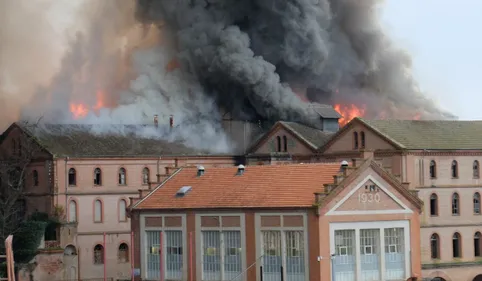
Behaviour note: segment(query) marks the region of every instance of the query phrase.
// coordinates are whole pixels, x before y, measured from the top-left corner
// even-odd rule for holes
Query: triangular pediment
[[[326,215],[349,215],[384,214],[407,213],[412,213],[413,211],[400,199],[394,193],[393,187],[389,186],[389,184],[381,180],[377,180],[374,176],[369,175],[355,186],[340,200],[328,211]]]

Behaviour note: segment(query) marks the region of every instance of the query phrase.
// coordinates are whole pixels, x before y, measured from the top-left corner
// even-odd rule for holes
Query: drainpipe
[[[66,213],[67,211],[68,206],[67,201],[68,189],[67,191],[68,183],[68,177],[69,173],[67,165],[68,165],[69,158],[68,155],[65,159],[65,187],[64,185],[65,202],[64,209]]]
[[[157,173],[156,175],[157,179],[157,183],[161,182],[160,181],[160,162],[162,158],[163,157],[159,157],[157,161]]]

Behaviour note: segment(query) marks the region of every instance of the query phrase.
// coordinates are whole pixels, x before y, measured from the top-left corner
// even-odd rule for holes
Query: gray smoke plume
[[[442,110],[420,92],[411,74],[411,62],[409,57],[393,45],[380,26],[376,11],[380,1],[372,0],[165,0],[137,0],[137,18],[146,23],[166,23],[176,30],[179,55],[204,84],[210,86],[210,92],[220,104],[239,114],[255,114],[264,118],[277,119],[303,120],[303,107],[291,89],[281,82],[286,82],[290,85],[304,86],[304,91],[309,92],[308,100],[335,103],[352,103],[365,106],[367,118],[374,118],[382,109],[386,118],[412,118],[416,115],[426,118],[455,118],[451,114]]]

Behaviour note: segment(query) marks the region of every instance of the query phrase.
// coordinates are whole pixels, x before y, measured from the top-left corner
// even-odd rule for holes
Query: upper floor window
[[[282,146],[281,141],[281,137],[279,136],[276,137],[277,141],[277,152],[281,152],[281,144]]]
[[[142,172],[142,178],[143,184],[148,184],[150,180],[150,172],[148,168],[146,167],[145,167]]]
[[[480,204],[480,199],[481,201],[480,194],[481,193],[475,192],[473,196],[473,210],[474,214],[478,214],[477,215],[481,213]]]
[[[365,148],[365,134],[362,130],[362,132],[360,132],[361,146],[361,148]]]
[[[452,215],[460,215],[459,197],[458,193],[454,193],[452,196]]]
[[[123,199],[119,201],[119,221],[124,222],[127,220],[126,212],[127,204],[125,200]]]
[[[104,248],[102,245],[98,244],[94,247],[94,264],[101,265],[99,264],[104,264]]]
[[[77,204],[75,200],[70,200],[69,203],[69,210],[68,221],[71,222],[76,222],[77,220]]]
[[[473,164],[473,178],[479,178],[479,163],[476,159]]]
[[[70,168],[69,170],[68,177],[68,182],[69,186],[75,186],[76,184],[76,170],[74,168]],[[94,183],[95,185],[95,182]]]
[[[436,233],[432,234],[430,241],[431,254],[431,258],[434,259],[439,259],[440,257],[440,244],[439,237]]]
[[[481,234],[480,232],[476,232],[474,236],[474,256],[476,257],[480,257],[481,255]]]
[[[122,243],[119,245],[118,252],[118,262],[121,263],[125,263],[129,261],[129,249],[127,244],[126,243]]]
[[[452,178],[457,178],[458,176],[458,164],[456,160],[453,160],[451,166],[451,170]]]
[[[434,192],[430,197],[430,215],[433,216],[437,216],[438,214],[438,197]]]
[[[125,168],[121,168],[119,169],[119,173],[118,177],[119,175],[118,181],[119,185],[126,185],[126,172]]]
[[[431,160],[429,170],[430,178],[436,178],[436,162],[433,160]]]
[[[38,186],[39,184],[39,175],[37,170],[33,170],[33,184],[34,186]]]
[[[354,149],[358,149],[359,148],[358,137],[358,132],[353,132],[353,137]]]
[[[453,257],[455,258],[459,258],[462,256],[461,249],[461,235],[457,232],[455,233],[454,233],[452,241],[453,242],[452,246],[453,250]]]
[[[283,139],[283,151],[286,152],[287,152],[287,148],[288,146],[287,141],[287,137],[284,135],[282,139]]]
[[[100,186],[101,184],[102,186],[102,172],[100,168],[96,168],[94,171],[94,185]]]
[[[97,199],[94,203],[94,222],[101,223],[103,219],[103,205],[101,200]]]

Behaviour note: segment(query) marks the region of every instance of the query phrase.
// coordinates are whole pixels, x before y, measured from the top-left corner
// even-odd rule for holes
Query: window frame
[[[127,216],[127,210],[126,212],[127,204],[127,200],[123,198],[119,200],[118,205],[118,221],[121,222],[126,222],[128,221]],[[121,205],[123,201],[124,203],[124,217],[122,220],[121,213]]]
[[[102,244],[98,243],[100,244],[96,244],[93,249],[93,264],[96,265],[104,265],[105,261],[105,248]],[[97,260],[97,252],[100,251],[101,251],[100,256],[100,261]],[[99,247],[101,249],[96,249]]]
[[[95,200],[94,198],[94,205],[93,210],[94,208],[93,221],[95,223],[103,223],[104,217],[104,208],[103,202],[100,198],[96,198]],[[97,202],[101,203],[100,204],[100,219],[98,220],[96,219],[97,207]]]
[[[430,237],[430,249],[431,259],[440,259],[441,255],[440,248],[440,236],[436,233],[432,233],[432,234]],[[435,248],[435,252],[437,253],[434,253],[434,246]]]
[[[144,185],[148,185],[150,181],[150,169],[148,167],[144,167],[142,170],[142,184]],[[147,181],[145,181],[146,179],[146,174],[147,176]],[[147,174],[146,172],[147,170]]]
[[[455,232],[452,236],[452,257],[455,258],[462,258],[463,254],[462,253],[462,237],[460,233],[459,232]]]
[[[78,216],[79,212],[78,207],[79,206],[77,200],[71,198],[68,203],[68,222],[78,222]],[[73,220],[71,217],[71,204],[73,203],[75,207],[75,217]]]
[[[279,136],[276,137],[277,142],[277,146],[276,149],[277,147],[276,151],[278,152],[281,152],[281,146],[282,148],[281,141],[281,137]]]
[[[121,186],[126,186],[127,184],[127,171],[124,167],[120,167],[118,170],[118,185]]]
[[[130,252],[129,245],[125,242],[121,242],[118,247],[117,256],[117,262],[120,263],[129,263],[130,261]],[[124,253],[125,256],[123,261],[122,258],[121,253]],[[125,249],[121,249],[122,245],[123,247],[125,244]]]
[[[439,210],[438,206],[439,204],[438,200],[438,196],[436,193],[432,193],[430,194],[429,205],[429,210],[430,216],[435,217],[439,215]],[[434,206],[432,206],[432,203],[434,203]],[[432,210],[432,207],[434,207],[434,210]]]
[[[355,149],[359,149],[358,133],[359,132],[355,131],[353,133],[353,148]]]
[[[452,216],[460,216],[460,197],[458,193],[456,192],[454,192],[451,197],[451,207]]]
[[[473,214],[476,215],[481,215],[481,196],[479,192],[475,192],[473,195]],[[476,202],[477,201],[479,202]]]
[[[455,160],[453,160],[451,164],[451,175],[453,179],[457,179],[459,176],[458,166],[458,162]]]
[[[97,166],[94,170],[94,178],[93,182],[94,186],[102,186],[102,180],[103,182],[102,175],[102,169],[101,169],[98,167]],[[97,177],[98,174],[98,179]]]
[[[287,138],[286,135],[283,135],[282,139],[283,141],[283,152],[287,152],[288,148]]]
[[[360,145],[362,149],[365,149],[366,148],[366,144],[365,133],[366,132],[362,131],[360,133]]]
[[[75,168],[71,167],[68,172],[68,186],[71,187],[77,186],[77,172]],[[71,174],[73,178],[73,184],[71,181]]]
[[[478,179],[480,176],[480,164],[478,160],[474,160],[473,165],[473,177],[474,179]]]
[[[437,165],[435,160],[431,160],[429,166],[429,175],[430,179],[436,179],[437,177]]]

